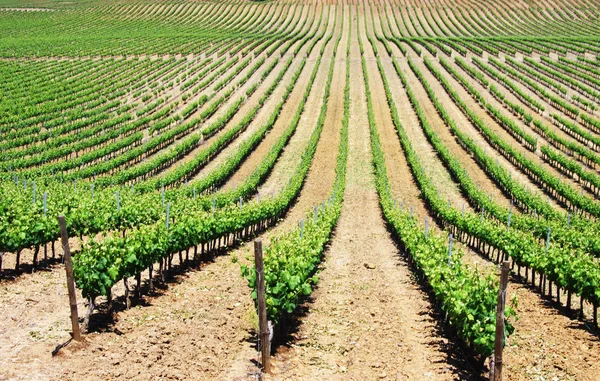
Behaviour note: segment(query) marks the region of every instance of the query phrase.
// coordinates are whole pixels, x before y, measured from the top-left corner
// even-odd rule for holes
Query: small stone
[[[364,263],[364,266],[368,269],[374,269],[377,267],[374,264],[370,263]]]
[[[425,372],[424,375],[426,377],[433,377],[433,373],[431,372]]]

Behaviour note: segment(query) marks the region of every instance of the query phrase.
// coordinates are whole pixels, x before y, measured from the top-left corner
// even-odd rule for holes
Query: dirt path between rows
[[[48,354],[55,344],[64,341],[69,329],[65,301],[53,304],[57,309],[50,316],[61,322],[59,334],[53,335],[55,322],[43,322],[45,330],[31,331],[29,335],[41,341],[39,345],[31,345],[28,353],[35,351],[42,369],[53,379],[111,379],[119,377],[146,379],[157,378],[188,378],[215,379],[223,369],[235,369],[235,360],[243,353],[255,354],[251,344],[254,316],[252,304],[246,282],[240,276],[239,265],[232,263],[231,258],[223,256],[216,258],[214,263],[203,264],[201,271],[190,270],[180,275],[163,295],[156,297],[145,297],[146,305],[119,312],[114,325],[109,327],[110,332],[94,333],[87,336],[85,345],[73,344],[62,350],[59,358],[52,360]],[[320,158],[326,168],[311,169],[311,176],[323,177],[323,171],[333,171],[335,160],[334,154],[332,158]],[[315,203],[315,192],[303,192],[300,203]],[[246,256],[250,245],[246,244],[233,252],[234,257]],[[13,374],[7,376],[27,374],[26,370],[12,367]],[[18,287],[32,287],[23,281],[14,283]],[[275,229],[263,235],[266,239],[276,233]],[[339,136],[339,128],[332,132],[324,135]],[[54,280],[55,285],[64,285],[64,279]],[[22,293],[11,289],[9,295]],[[62,273],[52,272],[52,279]],[[32,280],[39,283],[39,277],[33,276]],[[322,143],[331,146],[332,141]],[[314,178],[309,183],[319,182]],[[63,289],[62,298],[67,298]]]
[[[203,178],[214,171],[236,152],[242,144],[264,125],[272,113],[275,106],[280,100],[286,88],[291,81],[292,77],[300,64],[300,59],[296,58],[292,63],[277,86],[275,90],[260,109],[254,118],[242,133],[230,144],[224,149],[219,152],[194,178],[194,180]],[[249,112],[254,107],[258,104],[259,100],[277,77],[288,59],[284,57],[277,65],[274,69],[251,97],[244,102],[240,109],[227,125],[231,128],[239,123]],[[289,120],[294,114],[289,110],[293,108],[294,102],[288,102],[288,107],[284,107],[280,113],[279,118],[272,130],[267,133],[265,138],[258,148],[253,151],[250,157],[256,154],[256,151],[261,148],[267,139],[270,143],[269,148],[275,140],[273,140],[281,134],[277,126],[283,125],[279,120]],[[240,185],[251,172],[246,171],[242,174],[239,170],[245,167],[245,162],[234,174],[230,180],[225,184],[225,188],[236,185]],[[255,162],[251,170],[252,172],[259,163]],[[306,75],[306,67],[301,75]],[[295,45],[289,49],[294,49]],[[303,48],[301,52],[306,51]],[[299,93],[300,89],[295,93]]]
[[[470,154],[465,151],[458,143],[448,127],[438,114],[433,104],[429,99],[427,94],[421,83],[414,74],[408,65],[408,62],[403,58],[399,58],[397,61],[408,81],[410,88],[419,101],[420,106],[424,111],[425,115],[431,126],[435,129],[438,136],[453,155],[459,159],[462,165],[468,172],[474,182],[491,195],[496,202],[505,207],[510,207],[510,201],[478,165]]]
[[[147,158],[150,159],[170,150],[175,145],[179,144],[193,134],[198,133],[210,126],[222,117],[240,97],[245,96],[246,91],[253,83],[258,81],[262,72],[272,61],[275,58],[272,56],[267,58],[261,66],[242,86],[235,88],[234,92],[218,106],[217,110],[209,117],[164,148],[153,155]],[[239,108],[234,117],[213,135],[205,140],[203,144],[198,144],[191,150],[182,157],[153,176],[155,178],[176,170],[179,166],[187,163],[192,160],[200,153],[216,141],[230,129],[235,125],[235,121],[238,121],[247,114],[240,112],[248,110],[251,103],[246,98],[246,103]],[[195,112],[189,115],[182,123],[188,122],[200,116],[200,114],[227,92],[233,88],[233,84],[238,82],[253,66],[252,61],[239,73],[230,80],[229,85],[222,88],[217,92],[213,91],[213,86],[233,72],[236,68],[244,60],[240,60],[236,65],[234,65],[214,80],[203,92],[199,92],[194,100],[198,99],[200,96],[214,94],[214,96],[200,108]],[[184,109],[182,105],[179,109]],[[209,75],[213,75],[212,71]]]
[[[333,38],[329,41],[323,53],[316,77],[305,105],[300,120],[293,137],[279,158],[272,172],[265,182],[260,187],[260,193],[265,195],[273,192],[277,193],[287,186],[289,180],[293,175],[301,160],[301,155],[305,150],[309,140],[316,126],[322,103],[325,85],[327,78],[332,55],[333,47],[336,37],[335,33]],[[331,12],[329,23],[325,34],[323,40],[332,32],[334,23],[335,13]],[[313,69],[316,61],[307,62],[307,72],[309,77]],[[313,48],[316,53],[315,58],[316,58],[322,46],[322,42]],[[297,107],[297,102],[294,103],[294,114]],[[318,162],[316,156],[312,163]],[[298,99],[298,103],[304,92],[304,90]]]
[[[538,139],[538,145],[540,146],[548,144],[547,140],[535,132],[521,120],[513,116],[497,99],[492,96],[490,92],[464,72],[459,66],[455,64],[453,60],[449,59],[446,62],[459,73],[483,96],[485,100],[507,117],[513,119],[518,126],[530,134]],[[506,98],[514,103],[519,104],[527,110],[530,114],[538,119],[540,119],[538,114],[534,113],[524,102],[522,102],[509,91],[505,91]],[[580,184],[567,176],[563,176],[563,181],[564,181],[571,186],[579,193],[582,189]],[[552,174],[558,177],[561,174],[553,167],[546,163],[545,163],[544,167]],[[576,141],[568,136],[559,129],[555,128],[557,134],[571,142]],[[489,83],[495,83],[497,88],[501,91],[505,89],[500,84],[493,80]],[[440,64],[439,69],[446,71]],[[544,125],[551,126],[546,120]]]
[[[519,301],[516,310],[520,320],[514,322],[517,331],[511,338],[505,351],[509,364],[506,371],[509,380],[553,379],[558,380],[593,380],[594,367],[597,363],[596,358],[600,352],[596,349],[600,343],[597,337],[587,331],[583,323],[573,320],[559,312],[554,304],[546,302],[537,292],[521,282],[520,278],[512,276],[509,284],[508,295],[517,295]],[[458,245],[464,252],[463,262],[484,271],[495,271],[494,263],[481,257],[462,245]],[[403,58],[398,60],[412,85],[411,89],[423,99],[426,99],[426,94]],[[437,132],[443,131],[440,137],[453,140],[441,121]],[[488,179],[485,190],[497,189]],[[429,101],[423,101],[422,108],[433,108]],[[394,70],[384,63],[387,74]],[[430,110],[427,116],[433,116],[434,110]],[[454,141],[455,149],[461,149]]]
[[[238,265],[233,265],[228,257],[217,257],[215,262],[204,265],[204,271],[193,271],[185,273],[162,297],[144,297],[148,305],[120,312],[112,330],[120,334],[108,332],[88,334],[86,346],[72,345],[62,350],[59,362],[48,355],[54,346],[66,340],[69,332],[68,311],[64,273],[59,265],[49,272],[29,276],[2,288],[2,311],[8,314],[2,321],[16,323],[2,327],[6,333],[16,329],[21,335],[17,337],[7,335],[15,355],[2,358],[14,365],[1,368],[10,370],[6,377],[30,377],[36,374],[30,363],[33,359],[39,366],[39,378],[50,375],[55,379],[73,379],[82,376],[87,379],[103,379],[121,377],[159,377],[188,378],[202,374],[201,378],[212,379],[239,351],[240,343],[245,341],[252,326],[252,307],[246,282],[241,278]],[[29,315],[14,309],[14,305],[22,305]],[[83,300],[80,295],[80,312],[84,310]],[[31,298],[31,289],[41,290]],[[47,292],[57,288],[56,296]],[[197,291],[202,291],[206,294],[198,298]],[[24,329],[23,324],[29,324],[30,330]],[[193,357],[186,356],[186,352],[193,352]],[[177,346],[175,351],[165,350]],[[70,368],[77,370],[71,375]]]
[[[311,303],[306,304],[311,312],[302,318],[297,332],[293,333],[290,345],[279,348],[273,360],[275,373],[272,379],[309,379],[348,380],[367,379],[394,379],[437,380],[458,379],[459,368],[447,362],[448,355],[444,350],[448,342],[438,334],[427,297],[413,281],[411,271],[400,261],[397,249],[390,238],[380,213],[372,170],[368,124],[366,117],[366,102],[360,62],[352,62],[351,107],[347,188],[341,216],[332,242],[326,254],[326,262],[319,274],[320,280]],[[374,265],[373,269],[365,268],[365,262]]]
[[[0,300],[4,314],[2,332],[17,331],[17,335],[1,335],[10,341],[1,347],[12,348],[12,355],[2,358],[13,365],[1,367],[10,371],[5,377],[45,378],[49,374],[56,379],[71,379],[67,371],[71,367],[78,369],[72,377],[82,376],[87,379],[105,379],[123,376],[129,378],[138,376],[185,378],[196,377],[212,379],[238,351],[239,343],[245,340],[252,325],[252,309],[245,281],[240,277],[238,265],[232,265],[230,258],[218,257],[214,263],[206,264],[205,273],[193,271],[178,278],[177,283],[182,283],[169,288],[164,297],[145,297],[149,305],[119,312],[114,329],[125,334],[101,333],[87,336],[88,344],[81,351],[76,344],[62,350],[61,364],[49,355],[54,346],[66,340],[70,329],[68,318],[68,307],[63,268],[57,265],[49,271],[25,277],[3,288]],[[80,315],[84,310],[83,300],[79,294]],[[114,290],[116,296],[123,295],[118,284]],[[173,353],[164,349],[173,346],[180,348]],[[206,294],[202,298],[194,295],[199,289]],[[186,359],[185,352],[194,352],[194,357]],[[188,324],[194,324],[194,329],[189,329]],[[37,366],[30,367],[32,359]],[[151,371],[145,372],[146,367],[151,367]],[[237,282],[238,288],[232,287]]]
[[[185,271],[169,282],[168,288],[159,288],[156,296],[145,295],[143,303],[129,310],[123,310],[121,283],[114,287],[117,313],[114,323],[106,325],[101,319],[95,325],[99,330],[86,336],[84,344],[72,343],[60,351],[58,356],[53,358],[50,353],[57,345],[66,341],[70,331],[69,308],[64,271],[60,265],[50,271],[24,276],[18,281],[3,285],[0,294],[0,331],[3,342],[1,346],[8,349],[0,358],[0,379],[102,380],[120,377],[142,379],[168,378],[177,379],[193,378],[212,379],[216,372],[232,360],[237,350],[252,325],[252,304],[248,296],[248,289],[239,272],[239,265],[232,263],[231,258],[223,256],[202,265],[201,269]],[[85,313],[83,298],[78,295],[80,317]],[[96,312],[95,319],[102,317]],[[174,262],[178,266],[177,255]]]
[[[510,319],[516,331],[510,336],[504,349],[505,374],[508,381],[542,380],[564,380],[597,381],[596,375],[600,374],[600,339],[590,331],[584,323],[568,317],[559,310],[556,303],[549,301],[529,285],[523,283],[524,278],[517,276],[516,267],[509,279],[507,291],[507,301],[516,296],[517,300],[516,311],[518,320]],[[481,272],[498,274],[497,265],[492,261],[469,250],[464,250],[463,262],[475,267]],[[566,301],[566,295],[561,292],[561,299]],[[573,305],[578,305],[578,299],[574,297]],[[526,273],[522,269],[521,276]]]
[[[468,203],[463,198],[458,184],[453,180],[450,174],[439,160],[436,153],[423,132],[419,120],[412,107],[406,93],[403,89],[403,85],[394,68],[391,58],[387,54],[383,57],[379,57],[392,93],[392,99],[398,111],[398,117],[402,126],[409,138],[412,145],[418,153],[420,161],[428,175],[434,180],[443,198],[448,199],[455,205],[465,205],[466,210],[470,208]],[[373,35],[377,34],[382,36],[380,22],[378,16],[374,14],[375,25],[369,21],[369,33]],[[378,41],[376,47],[379,52],[385,52],[385,47]]]
[[[171,166],[172,170],[177,165],[191,160],[221,135],[238,124],[258,102],[260,98],[270,85],[296,45],[290,47],[285,55],[281,57],[283,47],[279,47],[269,58],[263,51],[259,56],[265,56],[265,61],[257,71],[223,103],[212,116],[194,129],[200,131],[222,116],[252,85],[259,81],[264,71],[275,59],[280,58],[277,66],[258,87],[250,97],[245,99],[243,103],[235,114],[218,133],[207,139],[204,143],[195,148]],[[230,154],[232,149],[236,149],[243,140],[251,135],[261,125],[257,121],[265,121],[271,110],[268,105],[272,105],[277,96],[277,91],[282,92],[280,87],[261,108],[267,112],[259,113],[246,129],[230,144],[216,156],[210,160],[208,164],[192,178],[195,179],[202,178],[225,160]],[[225,86],[222,90],[216,93],[214,97],[195,113],[189,116],[188,119],[192,118],[201,112],[223,93],[231,89],[231,86]],[[235,65],[216,79],[203,91],[196,95],[209,94],[216,83],[236,67]],[[236,83],[254,66],[251,60],[247,67],[232,79],[229,83]],[[295,62],[288,70],[284,78],[290,78],[298,62]],[[304,14],[300,17],[308,17],[308,14]],[[300,21],[297,25],[302,25]]]
[[[422,129],[418,118],[412,107],[407,95],[389,57],[385,56],[384,58],[380,58],[385,76],[389,84],[392,95],[392,99],[398,111],[398,117],[403,128],[406,132],[410,140],[413,147],[418,154],[421,163],[427,174],[434,182],[442,197],[451,201],[454,206],[460,208],[465,204],[465,210],[470,210],[470,206],[461,193],[459,186],[455,181],[439,159],[435,151],[427,139]],[[373,36],[373,30],[381,30],[373,25],[369,25],[369,31]],[[378,51],[385,52],[385,47],[379,42],[377,46]]]
[[[413,207],[416,218],[421,221],[429,214],[425,204],[420,198],[421,193],[413,177],[405,157],[396,131],[392,121],[382,81],[378,71],[377,64],[368,40],[364,34],[364,24],[362,16],[359,17],[361,36],[365,51],[365,57],[374,112],[375,120],[380,136],[389,178],[391,191],[394,196],[398,200],[398,204],[408,208]],[[358,48],[352,47],[351,57],[361,57]],[[361,65],[360,61],[353,60],[351,65]],[[358,40],[352,40],[358,47]]]
[[[474,100],[462,86],[451,76],[444,69],[437,61],[433,60],[429,57],[430,60],[444,76],[461,98],[474,113],[505,142],[520,150],[529,159],[541,164],[544,169],[550,173],[558,177],[559,175],[554,168],[544,162],[535,154],[522,148],[520,141],[518,141],[494,120],[490,117],[488,113],[478,104]],[[521,173],[522,180],[526,180],[536,187],[536,191],[539,190],[539,194],[545,198],[543,191],[535,184],[528,179],[525,174]],[[502,105],[497,104],[495,100],[490,97],[489,101],[497,108],[505,112]],[[562,207],[550,196],[552,206],[562,211]],[[420,60],[418,63],[423,67],[422,72],[429,71]],[[572,184],[576,190],[580,188],[579,185]],[[514,119],[517,124],[523,125],[518,119]],[[515,174],[513,173],[514,178],[518,178]]]
[[[311,71],[311,66],[306,64],[297,81],[297,85],[289,96],[288,100],[284,105],[272,129],[268,132],[263,140],[252,152],[222,188],[227,189],[240,186],[262,161],[273,145],[281,135],[292,119],[305,89],[303,84],[307,82]],[[281,83],[258,113],[247,131],[254,131],[267,122],[276,104],[280,101],[285,89],[301,62],[301,57],[305,54],[312,40],[304,45],[282,79]],[[218,157],[213,160],[197,178],[204,176],[234,153],[237,148],[241,145],[246,134],[242,134],[234,143],[219,153]],[[322,43],[317,43],[311,52],[310,59],[316,59]],[[288,58],[286,54],[278,65],[283,66]],[[289,48],[288,53],[293,51],[296,45]],[[272,75],[276,77],[277,73]]]
[[[505,355],[507,380],[513,381],[522,380],[564,380],[597,381],[600,374],[600,342],[599,337],[589,332],[585,324],[561,314],[553,302],[548,302],[537,292],[513,276],[510,281],[508,291],[510,297],[516,295],[518,299],[518,305],[516,309],[519,319],[514,324],[516,330],[509,340],[507,346],[504,351]]]
[[[324,71],[324,76],[316,80],[313,86],[319,97],[317,103],[307,103],[305,114],[309,117],[305,123],[303,117],[298,128],[306,128],[312,124],[310,128],[311,132],[316,128],[318,116],[320,114],[324,91],[336,41],[339,35],[343,35],[337,49],[337,55],[335,60],[330,91],[323,129],[321,133],[313,160],[299,199],[288,213],[286,220],[275,229],[277,231],[287,229],[289,224],[298,223],[315,205],[325,201],[332,191],[336,176],[335,171],[340,140],[341,122],[344,110],[345,54],[347,43],[346,29],[342,29],[341,16],[336,13],[332,14],[332,18],[337,15],[336,31],[325,50],[320,69]],[[295,153],[299,158],[302,153]]]
[[[462,131],[470,137],[483,148],[486,154],[497,160],[500,165],[512,172],[514,179],[520,182],[533,193],[545,198],[545,193],[524,174],[509,162],[493,148],[491,147],[462,111],[458,107],[447,94],[441,85],[425,66],[421,59],[411,55],[411,59],[416,65],[435,93],[439,94],[438,99]],[[455,90],[468,106],[474,109],[473,101],[464,94],[464,90],[459,84],[452,82],[452,78],[446,75],[445,78],[453,85]],[[476,114],[481,117],[486,125],[490,125],[489,118],[482,110]],[[557,205],[551,197],[550,200],[551,203],[555,208]],[[496,133],[501,133],[498,127],[494,129]],[[500,134],[503,138],[505,134]]]

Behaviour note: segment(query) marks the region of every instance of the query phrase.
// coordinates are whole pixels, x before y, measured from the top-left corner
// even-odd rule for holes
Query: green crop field
[[[502,348],[504,380],[598,380],[600,376],[599,306],[600,285],[600,5],[590,0],[438,0],[364,1],[0,0],[0,348],[0,379],[274,379],[388,379],[477,380],[491,376],[496,348]],[[261,377],[258,345],[258,282],[253,245],[258,238],[263,242],[266,316],[272,329],[272,369]],[[71,326],[59,215],[64,215],[84,341],[56,347],[70,338]],[[510,267],[507,292],[500,291],[500,263]],[[497,315],[499,300],[507,306],[504,315]]]

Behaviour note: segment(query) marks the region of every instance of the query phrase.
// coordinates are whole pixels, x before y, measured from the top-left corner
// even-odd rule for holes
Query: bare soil
[[[427,139],[422,129],[418,118],[413,109],[394,68],[390,58],[381,59],[385,74],[390,86],[394,103],[398,109],[399,117],[402,127],[406,132],[410,140],[412,145],[418,153],[420,161],[429,177],[434,180],[435,185],[440,192],[441,197],[450,200],[455,207],[460,208],[464,205],[466,211],[471,210],[469,204],[462,195],[458,183],[455,182],[451,175],[439,159],[435,151]],[[379,46],[378,49],[383,49],[383,46]]]
[[[333,48],[338,35],[342,33],[342,38],[338,47],[328,102],[328,106],[324,124],[313,160],[299,199],[288,213],[286,220],[293,224],[304,218],[308,211],[312,210],[314,206],[326,200],[332,191],[336,176],[335,170],[339,149],[341,124],[344,108],[344,101],[343,92],[345,80],[345,60],[343,59],[347,44],[346,30],[342,29],[339,16],[338,22],[333,36],[325,50],[318,76],[314,83],[313,88],[318,96],[318,103],[312,103],[311,94],[307,103],[304,115],[298,129],[307,129],[307,125],[304,121],[304,116],[308,117],[306,123],[312,123],[311,130],[316,127],[316,121],[320,113],[327,77],[333,56]],[[278,226],[275,231],[286,228],[286,222]],[[321,69],[324,75],[320,77]],[[281,165],[285,158],[282,157]],[[265,187],[268,187],[268,179]]]
[[[326,8],[339,19],[333,39],[328,45],[298,130],[261,190],[264,194],[284,187],[295,168],[316,125],[335,38],[341,34],[324,128],[308,176],[296,203],[276,227],[259,235],[267,244],[273,236],[291,230],[313,205],[326,199],[334,182],[342,115],[348,21],[353,20],[351,47],[351,107],[347,185],[341,216],[318,273],[320,281],[313,294],[302,305],[273,355],[274,371],[263,379],[335,380],[390,379],[431,380],[462,380],[479,379],[480,374],[471,367],[450,328],[443,325],[441,316],[390,235],[380,211],[374,180],[364,82],[355,23],[359,20],[375,114],[393,192],[404,207],[412,206],[418,219],[431,217],[410,171],[394,127],[373,52],[365,34],[365,28],[382,30],[377,16],[374,25],[364,25],[362,14],[352,6],[343,7],[345,25],[339,24],[341,7],[317,5],[317,13]],[[82,343],[71,342],[53,358],[50,351],[70,338],[69,310],[64,271],[60,261],[46,263],[35,273],[16,274],[2,270],[0,284],[0,380],[70,380],[145,379],[257,380],[256,315],[247,282],[240,276],[240,263],[251,263],[252,242],[246,242],[191,269],[182,265],[175,254],[175,271],[164,285],[155,277],[156,293],[146,294],[130,309],[124,309],[123,284],[114,285],[115,313],[112,319],[107,313],[106,298],[98,298],[99,306],[92,320],[92,331]],[[505,350],[505,378],[510,381],[533,380],[600,380],[600,338],[590,327],[589,305],[583,323],[566,312],[563,304],[548,299],[513,273],[507,295],[518,297],[516,331],[508,340]],[[401,120],[429,174],[437,179],[440,191],[455,204],[465,202],[460,191],[426,139],[389,58],[383,57],[383,64]],[[454,155],[458,156],[480,187],[492,193],[496,201],[507,207],[507,199],[456,141],[435,110],[426,93],[395,46],[393,50],[433,128]],[[258,165],[293,116],[322,42],[314,48],[299,81],[272,131],[226,185],[225,189],[239,184]],[[535,192],[542,192],[490,147],[426,69],[421,59],[409,53],[456,122],[516,177]],[[464,251],[463,261],[483,273],[497,273],[497,265],[459,244]],[[265,120],[292,75],[288,74],[249,128],[253,130]],[[499,134],[505,134],[449,75],[445,75],[464,100]],[[393,11],[427,22],[426,9],[395,7]],[[248,134],[243,134],[205,169],[212,169],[230,155]],[[413,26],[391,26],[423,35],[419,21]],[[15,254],[5,254],[3,268],[14,267]],[[452,27],[460,30],[465,20],[457,19],[450,11]],[[22,263],[31,263],[33,250],[23,250]],[[79,315],[83,315],[87,305],[78,294]],[[148,9],[151,14],[168,10],[165,4]],[[258,99],[256,94],[241,108],[246,111]],[[258,95],[276,75],[272,74],[258,90]],[[143,287],[148,288],[148,272],[143,273]],[[218,7],[220,11],[234,11],[235,6]],[[74,251],[80,246],[77,239],[70,240]],[[290,69],[291,73],[299,63],[301,52]],[[267,16],[267,7],[262,7],[260,19]],[[63,253],[57,243],[57,258]],[[248,86],[261,74],[257,73],[250,80]],[[333,17],[326,28],[332,30]],[[309,15],[302,10],[301,18]]]
[[[565,313],[566,294],[561,292],[561,305],[542,295],[539,290],[524,282],[526,273],[522,268],[519,276],[516,267],[510,276],[507,291],[507,302],[516,312],[518,319],[510,318],[515,330],[508,340],[504,349],[505,375],[507,380],[514,381],[537,380],[567,380],[596,381],[599,374],[600,340],[591,328],[589,320],[579,322],[576,318],[578,298],[574,298],[573,305],[576,309],[570,316]],[[467,248],[464,252],[463,262],[483,273],[498,274],[498,266],[490,260],[475,253]],[[515,306],[512,301],[514,297],[517,301]],[[553,295],[557,289],[553,286]],[[589,319],[589,310],[585,316]]]
[[[283,107],[272,129],[268,132],[263,140],[225,184],[222,188],[227,189],[240,185],[255,169],[262,161],[270,149],[293,118],[297,105],[304,91],[303,83],[306,83],[310,75],[310,65],[306,65],[298,79],[298,84],[291,93],[286,103]],[[295,59],[282,79],[280,84],[258,113],[247,130],[254,131],[264,124],[268,119],[271,114],[274,107],[281,99],[286,87],[290,82],[292,77],[300,64],[299,60]],[[236,139],[236,141],[220,153],[196,178],[200,178],[204,176],[230,156],[239,145],[244,140]],[[287,59],[287,57],[283,57],[278,65],[264,82],[270,84],[277,76],[279,71]],[[299,52],[300,55],[304,54],[311,42],[307,42]],[[319,43],[311,53],[311,57],[317,57]],[[251,104],[254,100],[250,99],[247,103]],[[290,51],[294,49],[296,45],[290,47]],[[258,88],[256,94],[262,93]],[[245,134],[239,137],[243,139]]]
[[[327,78],[335,37],[335,35],[329,42],[323,54],[317,74],[304,108],[300,121],[292,138],[278,160],[271,174],[259,190],[261,194],[265,194],[277,193],[287,186],[290,179],[300,162],[302,153],[305,150],[309,140],[316,126],[322,103],[325,85]],[[332,32],[335,13],[332,13],[326,33],[322,41],[313,48],[317,55],[322,46],[324,40],[328,34]],[[313,61],[308,69],[307,73],[309,77],[314,67]],[[297,103],[293,109],[294,114],[296,112]],[[300,96],[303,97],[304,88]],[[316,157],[313,162],[318,162]]]
[[[472,80],[472,78],[462,71],[463,70],[451,60],[447,60],[452,67],[460,73],[463,72],[463,78],[470,82],[479,93],[491,104],[497,109],[501,111],[504,115],[513,119],[518,126],[522,128],[530,134],[538,138],[539,144],[541,146],[549,143],[544,138],[536,133],[528,126],[520,120],[512,116],[504,106],[476,81]],[[512,93],[506,91],[505,94],[509,100],[522,106],[528,109],[526,105],[515,97]],[[571,179],[563,176],[563,180],[573,187],[578,193],[582,189],[580,185]],[[554,167],[546,164],[545,167],[548,171],[551,167],[550,173],[552,173],[556,176],[561,176]],[[557,133],[568,140],[573,141],[573,139],[569,137],[558,129],[556,129]],[[529,111],[532,115],[536,115],[530,109]],[[546,125],[551,125],[547,120]],[[440,69],[444,69],[443,68],[440,64]],[[503,86],[498,88],[503,89]]]
[[[445,145],[455,157],[459,158],[462,165],[468,171],[469,175],[482,189],[491,194],[494,200],[501,205],[507,207],[511,204],[509,200],[478,165],[470,154],[468,153],[460,146],[448,127],[441,118],[437,112],[433,104],[429,99],[427,94],[421,83],[416,77],[408,65],[406,59],[397,59],[398,63],[402,69],[413,93],[418,100],[430,124],[436,131],[439,138],[443,141]]]
[[[392,194],[398,199],[398,204],[408,208],[413,207],[416,219],[422,220],[430,214],[420,196],[421,192],[414,180],[403,151],[396,131],[392,121],[382,81],[378,71],[377,64],[372,50],[364,33],[364,25],[363,18],[359,17],[362,42],[365,47],[365,56],[371,94],[372,98],[376,124],[379,131],[380,137],[388,172]],[[352,57],[358,57],[358,49],[356,53],[351,52]],[[361,65],[359,60],[356,65]],[[369,128],[366,124],[364,128]],[[358,45],[358,39],[355,43]]]
[[[370,157],[370,143],[366,117],[366,99],[359,79],[362,75],[360,64],[353,63],[351,70],[352,81],[351,94],[351,112],[348,178],[343,209],[331,244],[326,254],[326,259],[319,274],[320,282],[312,298],[305,306],[311,312],[301,318],[297,329],[293,331],[287,344],[279,348],[273,359],[275,374],[267,379],[328,379],[337,380],[360,379],[366,376],[382,379],[433,379],[437,380],[462,379],[461,362],[451,357],[447,338],[440,337],[427,296],[413,280],[411,271],[401,260],[397,248],[390,238],[380,213]],[[367,263],[374,268],[366,268]]]
[[[91,327],[93,332],[85,336],[84,343],[71,342],[54,357],[50,354],[56,346],[67,341],[70,335],[69,305],[64,268],[60,265],[32,274],[24,274],[16,281],[2,283],[0,289],[0,346],[7,349],[0,358],[0,379],[31,380],[114,379],[120,377],[143,379],[169,378],[180,379],[200,376],[201,379],[210,379],[226,363],[230,362],[253,325],[253,315],[247,285],[240,276],[239,266],[228,257],[219,256],[197,269],[181,268],[175,255],[175,275],[163,286],[155,275],[156,293],[150,296],[147,292],[134,308],[125,311],[122,282],[113,287],[115,319],[108,318],[104,298],[98,298],[99,308],[92,317]],[[87,308],[82,296],[77,294],[79,317],[83,317]],[[144,285],[147,289],[147,271],[143,275]]]
[[[489,144],[460,109],[454,103],[437,80],[424,65],[422,59],[411,57],[412,59],[436,94],[441,94],[438,98],[451,117],[457,124],[461,130],[469,136],[485,150],[486,154],[498,160],[498,163],[513,173],[513,179],[518,180],[531,191],[545,198],[545,193],[524,174],[509,162],[493,148]],[[481,117],[486,125],[495,126],[494,131],[510,142],[512,138],[487,115],[466,93],[466,91],[448,75],[444,77],[452,84],[459,95],[467,104],[468,107],[474,110],[479,117]],[[558,207],[551,197],[550,201],[553,206]],[[514,144],[519,144],[515,141]]]

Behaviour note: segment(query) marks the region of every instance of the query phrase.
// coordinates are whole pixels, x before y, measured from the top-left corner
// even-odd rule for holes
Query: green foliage
[[[362,69],[365,79],[368,113],[374,164],[376,176],[376,187],[379,194],[381,206],[385,217],[401,241],[404,248],[411,256],[416,266],[423,274],[444,311],[448,314],[451,324],[456,327],[459,336],[479,354],[486,358],[492,353],[494,344],[496,299],[498,290],[497,282],[490,276],[485,277],[465,267],[460,260],[461,252],[455,252],[452,261],[448,261],[447,238],[430,233],[426,235],[423,230],[410,214],[395,207],[390,188],[385,161],[375,120],[366,64],[363,52],[362,41],[358,39],[361,46]],[[377,57],[379,72],[382,78],[391,115],[408,162],[415,178],[427,200],[432,202],[428,196],[432,193],[436,193],[435,188],[422,169],[412,145],[400,123],[397,110],[392,98],[390,89],[379,57]],[[435,212],[442,205],[446,205],[443,210],[448,213],[454,213],[452,209],[435,196]],[[375,44],[371,37],[367,35],[375,51]],[[507,323],[509,334],[514,329]],[[507,318],[514,313],[509,309]]]
[[[344,112],[339,150],[336,168],[337,175],[333,190],[327,202],[315,207],[315,212],[308,214],[305,221],[301,222],[300,227],[288,233],[275,238],[265,251],[264,267],[267,313],[269,320],[278,323],[284,314],[290,314],[296,309],[302,298],[311,294],[313,285],[319,280],[314,274],[318,265],[321,261],[322,253],[340,214],[345,186],[348,149],[349,97],[350,78],[349,73],[349,49],[346,53],[346,82],[344,92]],[[303,159],[314,155],[320,134],[323,128],[327,111],[335,59],[331,59],[323,101],[315,130],[312,135]],[[243,276],[247,279],[254,299],[256,299],[256,270],[245,265],[241,267]],[[321,60],[319,57],[304,98],[304,103],[309,94]],[[336,52],[341,38],[341,33],[334,43],[333,51]],[[326,39],[321,50],[322,54],[328,42],[333,37],[331,33]]]

